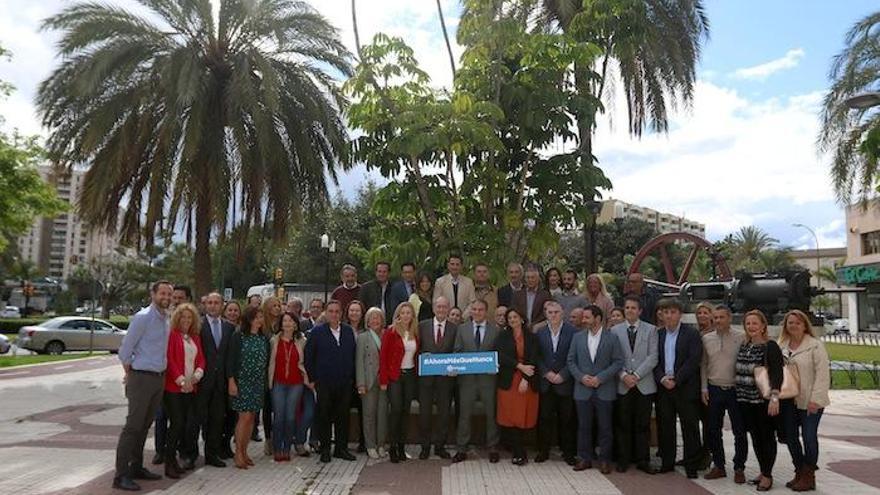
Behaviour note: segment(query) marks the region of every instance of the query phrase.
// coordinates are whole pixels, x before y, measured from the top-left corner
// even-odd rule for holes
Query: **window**
[[[864,233],[861,235],[862,255],[876,254],[880,253],[880,231],[874,231],[870,232]]]

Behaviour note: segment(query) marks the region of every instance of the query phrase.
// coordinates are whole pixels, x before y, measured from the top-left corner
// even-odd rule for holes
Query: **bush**
[[[0,333],[9,334],[17,334],[21,327],[33,325],[37,325],[51,318],[23,318],[21,319],[0,319]],[[127,329],[129,324],[129,318],[122,316],[113,316],[108,320],[114,325],[122,329]]]

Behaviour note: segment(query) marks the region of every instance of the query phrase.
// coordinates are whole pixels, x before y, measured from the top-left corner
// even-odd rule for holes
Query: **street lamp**
[[[330,270],[331,254],[336,252],[336,247],[335,240],[331,240],[328,234],[325,233],[320,236],[320,247],[326,251],[325,275],[324,286],[324,299],[325,307],[328,300],[329,270]]]
[[[851,109],[863,110],[869,108],[880,105],[880,92],[867,92],[853,96],[845,100],[845,104]]]
[[[817,269],[816,269],[817,287],[820,283],[819,276],[819,272],[821,267],[820,262],[821,257],[820,256],[819,243],[817,235],[813,229],[803,224],[799,223],[795,223],[791,226],[803,228],[809,231],[813,236],[815,241],[816,249],[816,255]]]

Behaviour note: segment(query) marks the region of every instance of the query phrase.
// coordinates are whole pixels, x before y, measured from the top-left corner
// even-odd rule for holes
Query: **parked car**
[[[92,324],[94,321],[93,349],[113,352],[117,352],[126,331],[104,320],[79,317],[57,317],[36,325],[22,327],[19,332],[17,343],[18,347],[39,353],[60,354],[66,351],[76,351],[89,350]]]
[[[0,318],[15,319],[20,319],[22,316],[21,311],[18,307],[14,306],[5,306],[1,312],[0,310]]]
[[[849,323],[848,319],[844,318],[837,318],[830,323],[832,323],[833,331],[833,335],[842,334],[849,334]]]
[[[11,343],[9,339],[4,334],[0,334],[0,354],[5,354],[9,351],[11,347]]]

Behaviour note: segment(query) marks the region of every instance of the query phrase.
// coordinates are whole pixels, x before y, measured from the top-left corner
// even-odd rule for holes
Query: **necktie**
[[[212,332],[216,348],[219,349],[220,345],[221,338],[221,334],[219,330],[219,322],[215,319],[211,321]]]
[[[435,346],[439,346],[442,339],[442,334],[441,332],[442,326],[439,322],[437,325],[435,340]]]
[[[453,282],[453,299],[454,299],[453,303],[453,307],[459,307],[458,302],[458,291],[459,287],[457,282]]]
[[[381,290],[381,294],[380,307],[383,311],[384,313],[385,309],[385,286],[382,286]]]
[[[631,349],[631,351],[634,351],[634,347],[636,339],[635,325],[630,325],[628,328],[628,334],[629,342]]]
[[[478,351],[481,346],[481,325],[476,325],[475,335],[474,340],[475,338],[476,349],[477,347]]]

